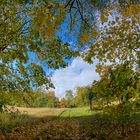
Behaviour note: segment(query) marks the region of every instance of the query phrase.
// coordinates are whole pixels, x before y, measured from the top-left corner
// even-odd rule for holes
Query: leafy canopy
[[[72,49],[69,45],[69,43],[63,43],[61,37],[56,36],[61,24],[65,22],[67,18],[70,26],[79,25],[78,35],[78,39],[80,48],[82,44],[88,43],[89,48],[88,51],[82,48],[83,53],[83,58],[90,63],[92,62],[93,58],[97,58],[101,62],[105,62],[108,60],[113,63],[120,61],[121,63],[128,61],[132,64],[136,63],[139,64],[139,47],[140,43],[139,38],[139,12],[139,6],[135,0],[133,1],[126,0],[113,2],[104,0],[102,1],[93,0],[89,1],[79,0],[56,1],[50,0],[7,0],[5,1],[1,0],[0,11],[0,84],[0,91],[21,90],[29,90],[37,87],[44,83],[48,87],[53,85],[49,82],[49,78],[46,78],[46,74],[40,64],[41,61],[51,68],[56,69],[60,67],[64,67],[67,65],[67,61],[73,56],[79,55],[79,53],[75,51],[79,49],[77,48]],[[30,63],[31,53],[36,55],[36,59],[34,62]],[[95,15],[99,12],[100,18],[98,19]],[[112,18],[115,14],[115,18],[109,19],[110,15]]]
[[[74,51],[70,48],[68,43],[62,43],[62,39],[56,36],[56,32],[63,21],[64,21],[66,12],[61,3],[56,2],[49,0],[45,1],[41,0],[28,1],[30,0],[23,1],[17,0],[8,0],[4,1],[2,0],[0,7],[0,40],[0,91],[23,90],[29,90],[33,88],[36,88],[41,85],[46,83],[46,87],[52,86],[52,84],[49,84],[49,79],[46,78],[46,74],[40,64],[41,61],[46,64],[50,68],[56,69],[60,67],[65,67],[67,64],[67,60],[74,56],[78,53]],[[31,54],[35,54],[36,58],[34,62],[30,63]]]
[[[137,64],[139,67],[139,61],[140,55],[139,51],[140,43],[140,28],[139,30],[140,24],[140,18],[139,20],[140,12],[140,5],[136,4],[130,4],[127,8],[123,10],[121,8],[121,12],[117,9],[118,5],[117,4],[109,7],[106,10],[100,14],[100,18],[99,23],[100,25],[98,29],[98,34],[95,38],[95,42],[91,44],[89,49],[83,56],[86,61],[91,62],[92,62],[93,58],[97,59],[102,63],[110,62],[115,65],[119,63],[121,64],[127,62],[131,65]]]

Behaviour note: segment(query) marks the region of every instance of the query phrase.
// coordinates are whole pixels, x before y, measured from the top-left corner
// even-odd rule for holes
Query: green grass
[[[97,113],[99,111],[90,111],[89,107],[81,107],[77,108],[18,108],[18,110],[22,113],[20,114],[24,114],[34,117],[40,117],[53,116],[58,117],[56,116],[63,117],[78,117],[91,116]]]
[[[64,111],[65,112],[61,114],[61,117],[80,117],[91,116],[97,113],[97,111],[90,111],[89,107],[82,107],[80,108],[75,108],[67,109]]]

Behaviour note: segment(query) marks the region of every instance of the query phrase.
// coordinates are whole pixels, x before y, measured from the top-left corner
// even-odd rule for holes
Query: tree
[[[65,2],[56,1],[48,0],[49,1],[44,0],[40,0],[34,1],[28,0],[24,1],[18,0],[11,1],[11,0],[1,1],[1,20],[0,18],[1,23],[0,25],[1,31],[0,58],[3,64],[7,64],[11,63],[15,60],[20,64],[22,65],[21,71],[25,68],[23,64],[29,60],[29,52],[34,53],[37,57],[38,61],[42,61],[46,63],[50,68],[57,68],[65,66],[66,62],[64,58],[68,59],[76,55],[75,51],[71,50],[68,43],[63,44],[60,38],[59,38],[55,34],[65,19],[66,13],[67,15],[67,10],[71,13],[74,8],[77,13],[77,9],[82,20],[87,21],[91,14],[93,13],[89,13],[91,7],[87,8],[86,6],[94,5],[94,9],[103,7],[107,12],[103,11],[107,15],[110,13],[109,10],[112,5],[111,5],[110,1],[96,1],[98,0],[84,2],[83,0],[68,0]],[[85,24],[79,24],[81,27],[81,29],[85,29],[89,32],[83,32],[83,37],[92,36],[89,38],[95,38],[97,35],[94,29],[89,30],[83,26],[86,24],[84,21]],[[126,3],[131,7],[126,6],[128,12],[127,13],[133,9],[128,0],[123,0],[123,2],[118,0],[119,5],[117,6],[120,7]],[[105,15],[101,13],[101,19],[106,19]],[[96,23],[90,21],[92,27]],[[133,2],[134,4],[138,1],[134,0],[130,2]],[[133,13],[138,15],[139,11]],[[134,6],[139,9],[138,5]],[[84,10],[89,9],[89,12]],[[12,71],[9,68],[8,71]],[[82,17],[85,15],[87,17]]]
[[[129,63],[125,63],[125,64],[118,65],[113,68],[111,67],[113,66],[108,66],[104,67],[104,69],[101,74],[101,79],[98,81],[94,81],[93,86],[92,84],[92,89],[95,94],[97,98],[96,104],[93,105],[98,105],[98,108],[102,107],[101,108],[105,116],[107,115],[108,118],[110,118],[110,121],[115,129],[119,128],[121,131],[121,135],[123,136],[125,135],[125,131],[128,126],[127,124],[128,124],[133,120],[134,122],[134,118],[131,117],[139,110],[137,107],[137,103],[139,103],[140,95],[140,86],[139,88],[140,82],[139,71],[136,71],[130,67]]]
[[[105,12],[101,13],[100,17],[100,21],[103,25],[99,27],[97,37],[95,38],[95,42],[90,47],[89,51],[86,52],[84,57],[86,61],[91,62],[95,59],[92,58],[98,59],[102,63],[110,62],[115,65],[118,63],[123,64],[127,62],[132,66],[135,64],[139,65],[139,61],[140,53],[139,55],[140,37],[139,39],[140,34],[139,25],[140,27],[140,22],[139,18],[140,14],[140,5],[136,4],[130,4],[125,10],[121,10],[120,14],[119,11],[115,11],[118,13],[113,18],[114,12],[112,9],[113,6],[108,8]],[[113,19],[109,19],[109,16],[112,16]]]
[[[77,105],[78,106],[85,106],[89,104],[88,93],[89,95],[89,87],[77,87],[76,91],[75,102]]]
[[[92,90],[97,94],[95,95],[99,98],[105,99],[111,102],[112,102],[112,99],[115,100],[119,101],[119,104],[123,104],[129,100],[136,97],[136,94],[139,94],[139,88],[138,86],[140,81],[139,80],[139,73],[135,71],[130,67],[128,63],[124,63],[126,64],[118,65],[114,68],[112,68],[109,66],[105,67],[104,69],[105,69],[103,73],[102,74],[100,81],[96,81],[93,83]]]
[[[40,63],[40,61],[46,63],[49,68],[56,69],[60,67],[65,67],[67,63],[65,60],[69,59],[77,53],[70,49],[68,43],[62,43],[61,39],[57,36],[55,34],[59,27],[62,22],[64,21],[65,11],[61,4],[57,2],[41,0],[35,1],[24,1],[16,0],[12,1],[8,0],[6,1],[1,1],[0,12],[1,13],[0,20],[0,27],[1,31],[0,36],[1,36],[0,41],[0,79],[1,83],[0,90],[2,91],[9,90],[9,85],[15,84],[16,85],[15,81],[23,81],[17,84],[20,86],[12,88],[21,90],[22,84],[28,83],[26,86],[32,88],[31,84],[39,86],[41,83],[37,83],[41,81],[37,72],[38,70],[42,77],[46,77],[46,74],[42,70]],[[29,63],[31,53],[36,56],[36,60],[31,64]],[[50,79],[44,78],[42,80],[46,84]],[[53,85],[47,84],[48,87]],[[26,80],[27,74],[29,78]],[[15,79],[11,82],[10,84],[11,79]],[[30,70],[28,69],[30,66]]]
[[[113,120],[118,119],[119,123],[122,125],[122,129],[124,129],[124,123],[128,121],[129,121],[130,115],[133,114],[134,111],[136,111],[136,105],[140,97],[139,94],[140,89],[139,87],[140,81],[139,77],[139,73],[135,72],[129,65],[130,64],[124,63],[126,64],[116,66],[116,68],[112,69],[108,66],[106,69],[104,74],[102,74],[102,77],[100,81],[97,81],[93,83],[92,89],[100,101],[104,102],[104,104],[103,108],[105,113],[111,113],[112,115]]]
[[[59,106],[63,108],[67,107],[68,106],[67,101],[65,98],[62,98],[59,103]]]
[[[72,100],[73,99],[73,95],[72,90],[67,90],[66,93],[65,98],[68,100]]]
[[[72,102],[74,98],[72,91],[73,90],[67,90],[66,93],[65,98],[67,101],[67,107],[71,107],[74,106],[73,102]]]
[[[93,104],[92,104],[94,97],[95,99],[95,94],[93,92],[91,88],[89,88],[89,91],[87,97],[88,95],[88,97],[90,108],[91,112],[93,109]]]
[[[47,93],[48,96],[47,107],[54,107],[52,108],[58,107],[59,101],[59,99],[55,96],[55,92],[53,91]]]

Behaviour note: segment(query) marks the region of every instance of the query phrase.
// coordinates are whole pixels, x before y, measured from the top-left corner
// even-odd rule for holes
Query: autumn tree
[[[89,88],[87,87],[77,87],[76,91],[75,102],[77,106],[84,106],[88,105],[89,102],[88,99]]]
[[[64,98],[62,98],[59,103],[59,107],[63,108],[67,107],[67,100]]]
[[[80,17],[82,24],[78,21],[80,28],[79,37],[82,38],[78,41],[82,42],[84,39],[84,42],[90,40],[92,38],[96,39],[95,44],[90,47],[90,51],[86,52],[86,55],[84,55],[85,60],[91,63],[91,58],[94,57],[106,61],[106,58],[114,61],[121,56],[122,52],[127,51],[132,60],[136,59],[133,57],[136,52],[138,58],[139,56],[137,46],[139,46],[139,38],[138,37],[139,33],[137,29],[139,21],[139,5],[135,4],[137,1],[130,1],[134,3],[132,6],[128,0],[120,1],[112,5],[109,1],[89,1],[85,2],[81,0],[70,0],[63,2],[59,1],[45,0],[37,0],[33,1],[29,0],[24,1],[16,0],[13,1],[9,0],[6,1],[1,1],[0,12],[1,13],[0,20],[1,37],[0,50],[0,65],[1,69],[0,70],[1,90],[6,89],[4,88],[11,84],[8,79],[4,76],[3,71],[5,71],[7,77],[12,77],[22,79],[24,79],[22,74],[26,71],[26,65],[24,64],[29,64],[30,54],[34,54],[36,57],[36,61],[33,62],[35,66],[34,69],[41,66],[39,62],[43,62],[50,68],[55,69],[61,67],[65,67],[67,62],[66,60],[71,58],[72,56],[76,56],[79,54],[75,50],[69,47],[69,43],[63,43],[61,39],[56,34],[61,24],[65,21],[66,15],[70,14],[69,20],[73,20],[71,17],[75,15],[73,12],[78,12],[78,16]],[[111,15],[112,7],[115,6],[115,8],[118,3],[118,9],[120,9],[116,11],[122,14],[114,20],[110,22],[111,25],[102,27],[104,28],[96,31],[91,28],[87,29],[86,27],[92,27],[96,22],[92,21],[92,12],[96,12],[96,8],[101,11],[101,21],[105,23],[107,21],[107,17]],[[125,47],[126,41],[121,49],[116,49],[119,47],[110,47],[116,45],[113,41],[116,37],[115,33],[119,32],[118,39],[124,37],[131,38],[127,40],[129,41],[133,40],[133,42],[129,43],[129,47]],[[111,43],[110,35],[113,31],[111,45],[108,49],[101,50],[102,47],[93,47],[96,46],[102,46],[102,39],[107,46],[108,39]],[[121,11],[120,7],[126,5],[123,3],[127,3],[125,11]],[[18,69],[14,66],[14,70],[12,65],[15,65],[15,64],[19,66]],[[125,29],[128,28],[128,34],[125,34]],[[123,59],[130,58],[124,55]],[[119,46],[121,40],[117,40]],[[13,71],[19,74],[17,75],[13,74]],[[114,53],[118,56],[110,55],[108,54],[114,54]],[[130,49],[133,45],[134,50]],[[31,75],[29,71],[27,75]],[[128,24],[127,28],[125,23]],[[90,8],[86,8],[87,5]],[[116,24],[112,26],[115,22]],[[103,33],[102,31],[106,29]],[[95,9],[92,11],[91,9]],[[75,9],[75,11],[71,11]],[[90,26],[88,26],[90,22]],[[27,80],[30,81],[30,79]]]
[[[90,110],[93,110],[93,104],[92,103],[95,98],[96,100],[96,97],[94,93],[95,92],[93,92],[91,87],[89,87],[89,91],[87,97],[89,102]]]
[[[96,94],[96,95],[100,100],[100,101],[104,102],[104,104],[103,108],[113,108],[114,114],[116,113],[118,115],[118,119],[121,115],[122,119],[126,119],[126,114],[129,118],[130,113],[134,113],[133,112],[136,108],[137,101],[139,100],[139,90],[140,92],[139,86],[140,82],[139,77],[139,73],[135,72],[129,65],[130,64],[124,63],[126,64],[116,66],[116,68],[113,68],[113,69],[108,66],[106,68],[105,73],[102,73],[102,77],[100,81],[97,81],[93,83],[92,89]],[[113,117],[113,113],[112,111],[112,115]]]
[[[101,105],[103,102],[103,104],[102,108],[104,113],[107,114],[111,115],[112,123],[114,124],[113,120],[114,121],[116,121],[118,123],[117,128],[119,124],[121,127],[121,131],[122,135],[124,135],[125,125],[132,119],[131,116],[132,115],[137,111],[137,103],[139,102],[140,96],[140,90],[139,86],[140,82],[139,76],[139,72],[134,71],[129,65],[128,63],[124,63],[126,64],[116,66],[115,68],[110,68],[112,67],[107,66],[105,71],[103,73],[102,71],[102,76],[100,81],[95,81],[92,87],[92,89],[98,98],[99,104],[97,105]]]
[[[48,68],[55,69],[66,66],[68,61],[72,56],[75,57],[79,55],[78,51],[82,51],[83,58],[90,63],[92,62],[93,58],[97,58],[101,62],[105,62],[108,60],[113,63],[120,61],[121,64],[128,60],[132,65],[136,63],[139,65],[139,20],[139,6],[135,1],[123,0],[123,2],[119,0],[113,4],[111,1],[99,1],[69,0],[62,2],[63,1],[43,0],[7,0],[5,1],[1,0],[0,11],[0,85],[0,92],[6,92],[29,91],[35,89],[39,86],[45,84],[47,88],[53,87],[49,79],[40,63],[44,63]],[[62,23],[64,23],[65,19],[69,19],[70,23],[68,22],[70,26],[73,25],[75,31],[79,25],[79,30],[76,30],[79,43],[77,47],[70,47],[69,43],[63,42],[61,37],[57,35],[59,29]],[[100,22],[96,21],[98,17],[93,18],[98,10],[100,14]],[[113,16],[115,14],[115,18],[109,21],[109,16]],[[36,57],[31,63],[30,61],[32,56]],[[85,43],[86,43],[90,46],[87,50]],[[97,27],[100,23],[104,23],[105,24]],[[82,42],[84,46],[81,46]]]
[[[48,98],[47,99],[47,106],[50,107],[54,107],[52,108],[58,107],[59,103],[59,99],[55,96],[55,92],[53,91],[51,91],[47,93]]]
[[[140,27],[140,22],[139,18],[140,14],[140,5],[136,4],[131,4],[125,9],[120,12],[117,9],[118,5],[117,4],[109,7],[103,12],[100,15],[100,22],[98,22],[102,25],[98,28],[98,34],[95,39],[95,42],[91,45],[89,50],[85,53],[84,57],[86,61],[91,62],[95,59],[92,58],[98,59],[100,63],[103,63],[110,62],[115,65],[118,63],[123,64],[121,63],[129,62],[130,65],[133,66],[136,64],[139,66],[139,56],[140,37],[139,39],[140,34],[139,25]],[[115,8],[116,5],[116,10],[111,8]],[[112,17],[111,19],[108,17]]]
[[[65,67],[67,63],[65,60],[69,59],[76,54],[70,47],[68,43],[62,43],[61,39],[57,36],[55,34],[58,29],[60,25],[65,19],[65,10],[61,4],[57,2],[41,0],[34,1],[6,0],[8,1],[0,1],[1,5],[0,6],[0,31],[1,29],[0,37],[1,35],[0,42],[0,91],[20,90],[31,89],[34,87],[40,86],[42,84],[46,84],[46,87],[52,87],[52,84],[49,83],[49,78],[45,77],[47,76],[40,64],[40,61],[44,63],[50,68],[56,69],[60,67]],[[31,56],[35,56],[36,60],[30,63]],[[44,83],[40,82],[43,81]]]
[[[73,101],[74,97],[72,90],[66,90],[65,98],[67,101],[67,107],[71,107],[74,106],[74,99]]]

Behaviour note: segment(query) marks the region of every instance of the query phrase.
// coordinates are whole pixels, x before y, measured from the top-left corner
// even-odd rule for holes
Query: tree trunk
[[[92,111],[93,110],[92,105],[92,100],[90,100],[89,104],[90,102],[90,110]]]

